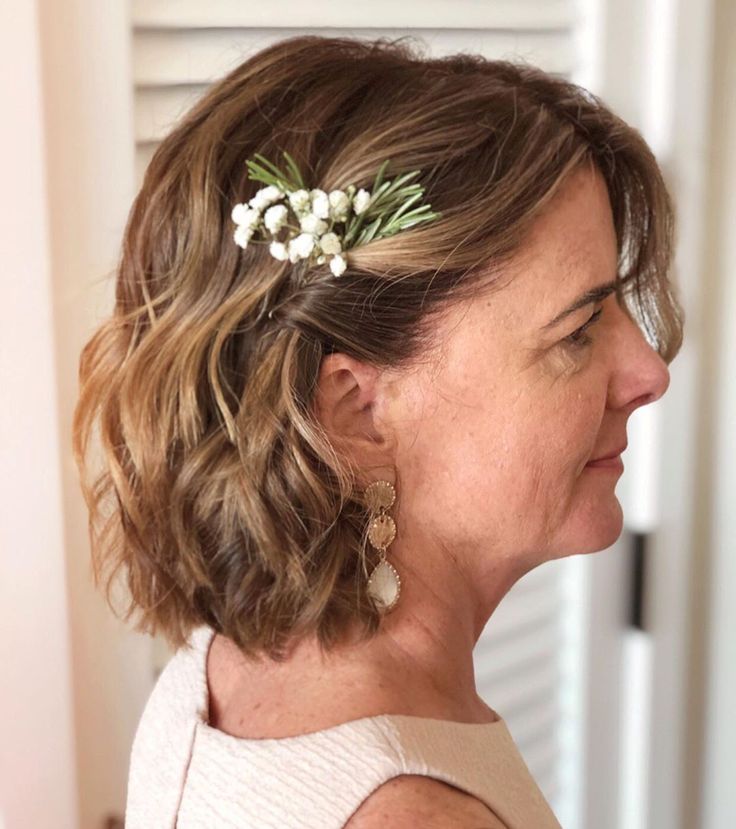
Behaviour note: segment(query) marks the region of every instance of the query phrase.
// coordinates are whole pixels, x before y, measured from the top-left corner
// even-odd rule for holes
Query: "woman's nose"
[[[666,362],[648,342],[635,320],[622,311],[619,312],[618,335],[615,339],[614,358],[615,362],[614,373],[609,388],[611,406],[617,408],[627,407],[630,411],[658,400],[666,391],[670,382],[670,373]]]

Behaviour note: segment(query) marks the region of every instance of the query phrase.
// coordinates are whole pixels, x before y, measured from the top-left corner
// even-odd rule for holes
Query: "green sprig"
[[[345,247],[356,247],[378,239],[394,235],[399,231],[426,221],[441,217],[441,212],[431,212],[431,206],[427,204],[406,213],[411,205],[423,197],[425,189],[418,183],[407,183],[422,171],[418,170],[405,173],[392,181],[382,179],[390,159],[386,159],[381,165],[375,178],[368,208],[349,222],[345,235]],[[364,228],[364,223],[372,219],[371,223]]]
[[[301,173],[292,156],[286,151],[281,151],[286,160],[288,172],[282,170],[261,154],[255,153],[253,157],[259,161],[247,160],[246,165],[249,171],[249,176],[252,180],[259,181],[267,185],[275,185],[287,193],[306,188]]]
[[[382,162],[374,179],[367,208],[360,215],[351,210],[344,221],[345,229],[340,233],[343,251],[366,244],[371,241],[392,236],[403,230],[442,217],[442,212],[432,211],[429,204],[420,205],[410,210],[415,203],[421,200],[425,190],[419,183],[410,181],[420,174],[420,170],[409,171],[391,180],[383,180],[390,158]],[[266,185],[274,185],[288,194],[301,189],[309,190],[297,165],[288,151],[282,150],[287,169],[280,168],[259,153],[254,154],[254,160],[246,160],[250,178]],[[352,184],[345,188],[351,207],[357,188]],[[330,216],[329,230],[333,229],[335,222]]]

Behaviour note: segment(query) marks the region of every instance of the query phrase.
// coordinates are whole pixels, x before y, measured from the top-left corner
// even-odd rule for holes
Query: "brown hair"
[[[620,301],[627,304],[660,354],[669,363],[682,345],[682,312],[667,280],[673,249],[673,207],[655,158],[642,137],[586,89],[525,63],[486,59],[469,53],[428,59],[405,38],[368,40],[308,35],[285,39],[253,55],[212,86],[156,148],[128,217],[117,274],[115,310],[87,342],[80,359],[81,390],[73,423],[73,443],[88,507],[95,584],[104,579],[108,603],[115,574],[123,568],[130,596],[124,620],[138,611],[136,630],[163,634],[173,647],[184,646],[192,628],[206,622],[246,652],[281,659],[288,640],[312,633],[329,649],[356,620],[366,637],[377,631],[381,614],[366,592],[366,573],[378,560],[366,543],[367,516],[357,486],[359,475],[334,450],[310,409],[322,355],[335,349],[379,367],[407,365],[432,342],[432,313],[479,292],[521,247],[534,217],[575,167],[593,161],[607,181],[619,247]],[[349,269],[336,279],[327,266],[281,263],[263,246],[242,250],[233,241],[232,205],[251,198],[262,185],[248,178],[244,161],[258,152],[280,165],[284,149],[293,156],[311,188],[370,187],[381,162],[390,158],[386,178],[419,168],[425,199],[442,217],[351,251]],[[93,471],[91,442],[97,425],[104,465]]]

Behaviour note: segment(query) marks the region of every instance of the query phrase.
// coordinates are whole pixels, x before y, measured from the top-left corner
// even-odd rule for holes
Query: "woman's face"
[[[562,316],[563,311],[585,292],[614,280],[617,269],[616,239],[606,185],[599,172],[588,169],[575,172],[538,220],[528,247],[501,290],[452,309],[440,323],[438,357],[397,375],[384,375],[373,413],[390,421],[397,437],[397,526],[417,542],[438,543],[459,553],[494,550],[524,572],[548,559],[607,548],[622,531],[622,510],[614,492],[621,468],[587,466],[589,461],[626,446],[628,418],[635,409],[659,399],[669,385],[669,369],[612,294]]]

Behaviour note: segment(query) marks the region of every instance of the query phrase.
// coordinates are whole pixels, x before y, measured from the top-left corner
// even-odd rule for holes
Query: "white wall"
[[[736,787],[733,780],[736,763],[736,540],[736,332],[736,108],[736,4],[731,0],[717,0],[713,42],[712,143],[708,221],[708,273],[709,363],[703,379],[703,400],[710,400],[709,429],[703,435],[703,473],[700,481],[702,506],[700,544],[696,547],[698,574],[691,660],[693,675],[688,716],[693,725],[696,758],[702,744],[703,758],[700,769],[693,763],[690,825],[711,829],[731,829],[736,822]]]
[[[58,383],[58,426],[61,435],[64,535],[69,590],[77,770],[79,781],[79,826],[83,829],[97,829],[112,810],[121,815],[124,801],[131,736],[148,689],[149,639],[133,633],[113,616],[92,583],[87,535],[87,514],[82,501],[70,447],[71,415],[77,392],[78,356],[95,323],[111,309],[114,266],[118,256],[121,231],[133,197],[133,115],[130,84],[130,55],[128,3],[91,0],[39,0],[46,131],[47,184]]]
[[[0,3],[0,77],[2,81],[3,128],[0,132],[3,183],[0,207],[0,250],[2,254],[2,310],[0,318],[0,436],[2,464],[0,495],[0,824],[10,827],[75,827],[77,823],[69,623],[64,556],[57,400],[58,381],[55,348],[48,221],[39,35],[35,3]]]

